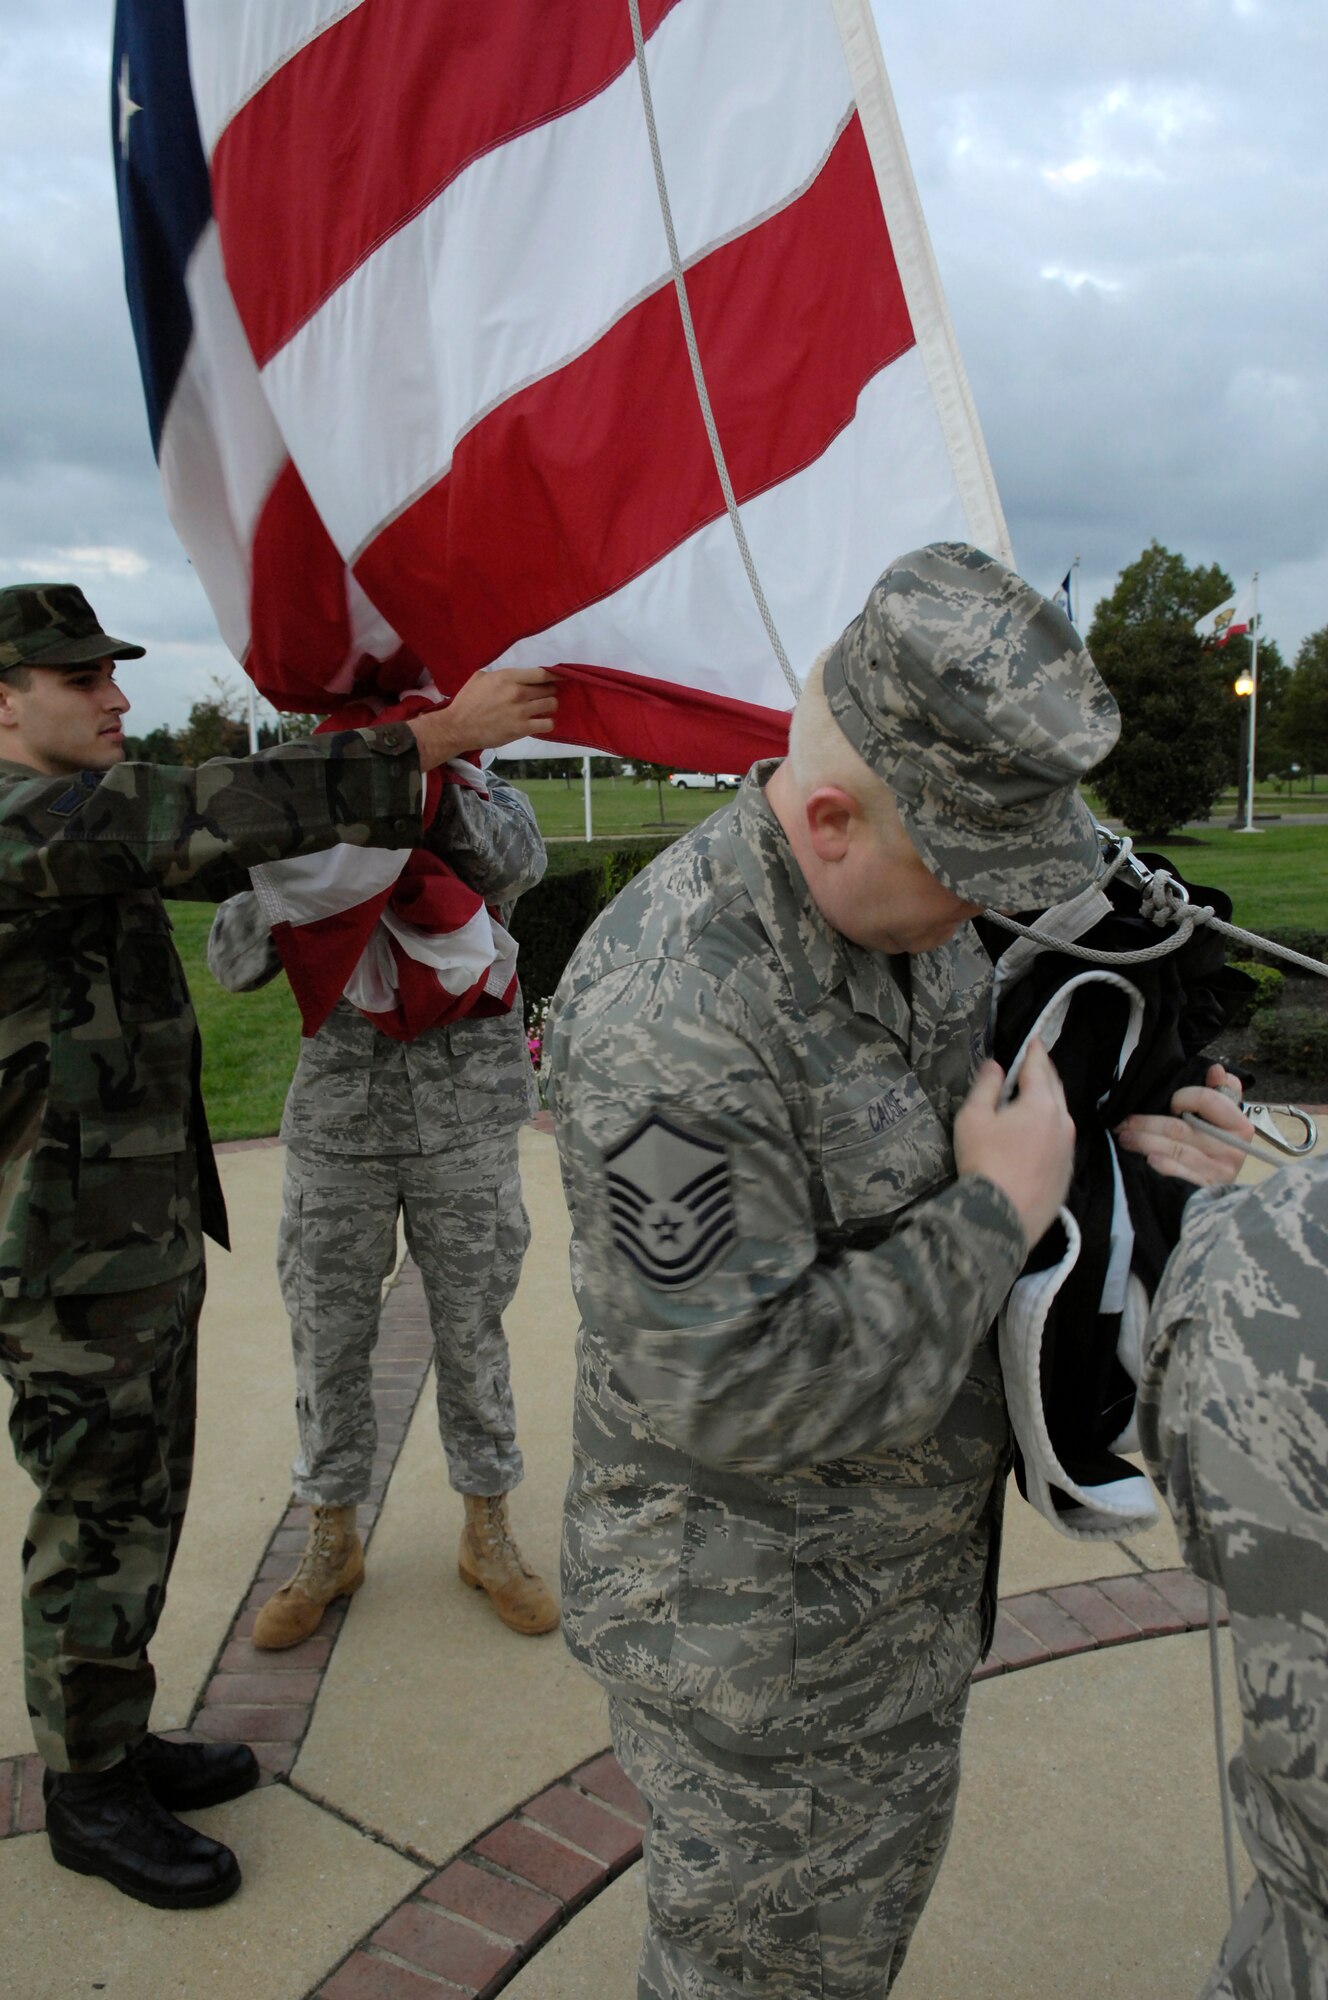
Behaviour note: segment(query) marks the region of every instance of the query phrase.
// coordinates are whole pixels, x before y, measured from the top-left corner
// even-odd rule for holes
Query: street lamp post
[[[1254,607],[1251,622],[1251,664],[1248,672],[1243,672],[1234,683],[1234,691],[1239,697],[1248,698],[1249,705],[1247,719],[1247,748],[1244,825],[1237,830],[1249,833],[1262,830],[1254,825],[1254,807],[1256,720],[1258,692],[1258,651],[1259,627],[1257,586],[1259,574],[1256,570],[1253,581]]]
[[[1248,673],[1243,672],[1234,682],[1234,691],[1238,697],[1249,701],[1243,732],[1244,766],[1244,823],[1234,829],[1245,832],[1253,831],[1252,789],[1253,749],[1252,733],[1254,681]]]

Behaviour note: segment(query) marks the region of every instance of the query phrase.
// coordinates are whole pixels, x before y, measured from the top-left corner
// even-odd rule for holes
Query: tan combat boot
[[[356,1529],[355,1506],[314,1505],[308,1541],[296,1573],[260,1609],[251,1639],[257,1649],[276,1650],[292,1647],[316,1632],[326,1607],[337,1597],[353,1595],[365,1579],[363,1551]]]
[[[507,1518],[506,1495],[484,1496],[463,1495],[466,1519],[460,1542],[458,1561],[460,1577],[473,1588],[485,1591],[503,1624],[524,1635],[538,1635],[554,1630],[560,1622],[560,1611],[544,1583],[524,1560],[512,1536]]]

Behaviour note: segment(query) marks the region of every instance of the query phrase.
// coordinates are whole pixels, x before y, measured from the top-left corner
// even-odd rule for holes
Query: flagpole
[[[584,832],[586,841],[590,842],[593,837],[592,814],[591,767],[591,756],[587,752],[583,757]]]
[[[1253,575],[1251,686],[1249,698],[1248,740],[1248,758],[1246,778],[1246,801],[1245,824],[1240,830],[1248,833],[1260,830],[1254,826],[1254,803],[1256,728],[1258,689],[1258,647],[1259,643],[1258,570]]]
[[[1068,594],[1069,598],[1068,610],[1071,624],[1078,630],[1079,625],[1076,613],[1075,598],[1077,594],[1075,587],[1075,574],[1080,566],[1081,558],[1076,554],[1071,567],[1071,582]]]

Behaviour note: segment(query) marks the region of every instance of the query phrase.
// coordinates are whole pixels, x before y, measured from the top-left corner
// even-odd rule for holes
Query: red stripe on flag
[[[521,0],[440,6],[429,0],[376,0],[351,10],[287,60],[221,132],[211,163],[213,198],[230,288],[260,368],[378,245],[426,207],[475,159],[599,93],[633,60],[632,32],[626,0]],[[642,30],[651,34],[678,0],[641,0]]]
[[[280,707],[320,712],[329,706],[329,692],[345,665],[350,642],[350,626],[346,600],[346,569],[321,520],[293,463],[288,460],[268,493],[256,526],[251,556],[250,641],[244,665],[259,692]]]
[[[501,998],[487,993],[487,973],[476,980],[464,993],[453,995],[443,987],[434,971],[405,953],[395,938],[390,947],[396,969],[398,1000],[392,1011],[363,1011],[379,1031],[399,1041],[411,1042],[430,1029],[468,1018],[491,1017],[511,1010],[518,982],[514,975]]]
[[[315,1035],[340,999],[380,916],[393,895],[392,885],[364,901],[299,926],[283,921],[272,925],[272,936],[301,1014],[303,1036]]]
[[[448,691],[524,636],[546,629],[625,585],[725,510],[694,386],[673,287],[669,284],[631,311],[584,355],[508,399],[459,443],[449,474],[374,538],[355,565],[357,577],[398,633]],[[688,289],[710,395],[736,496],[748,500],[814,461],[852,419],[863,386],[913,343],[913,333],[860,124],[853,118],[812,186],[785,210],[704,258],[688,273]]]
[[[641,761],[709,771],[745,772],[758,759],[786,754],[790,714],[676,684],[588,665],[563,665],[558,668],[558,730],[567,740]]]

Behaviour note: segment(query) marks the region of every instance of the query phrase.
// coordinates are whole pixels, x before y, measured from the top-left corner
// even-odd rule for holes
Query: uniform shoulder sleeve
[[[250,866],[343,843],[405,847],[418,841],[421,781],[413,733],[400,723],[375,729],[338,732],[243,759],[216,759],[194,769],[127,763],[106,772],[7,779],[0,789],[0,900],[21,905],[57,897],[121,893],[153,886],[167,893],[220,898],[245,887]]]
[[[573,1228],[573,1275],[582,1316],[664,1436],[706,1463],[749,1472],[778,1472],[924,1437],[948,1407],[1025,1256],[1024,1238],[1006,1200],[990,1183],[968,1176],[915,1205],[886,1240],[864,1248],[818,1237],[811,1141],[798,1113],[796,1071],[736,982],[721,982],[685,962],[661,958],[618,968],[560,996],[550,1028],[551,1100]]]
[[[546,870],[547,854],[530,799],[522,790],[502,779],[476,772],[475,782],[445,783],[437,812],[423,838],[423,844],[452,867],[469,887],[488,901],[509,905],[538,883]]]
[[[250,992],[267,984],[281,971],[281,960],[259,898],[253,890],[243,891],[221,904],[214,915],[207,946],[208,969],[223,988],[232,992]]]

